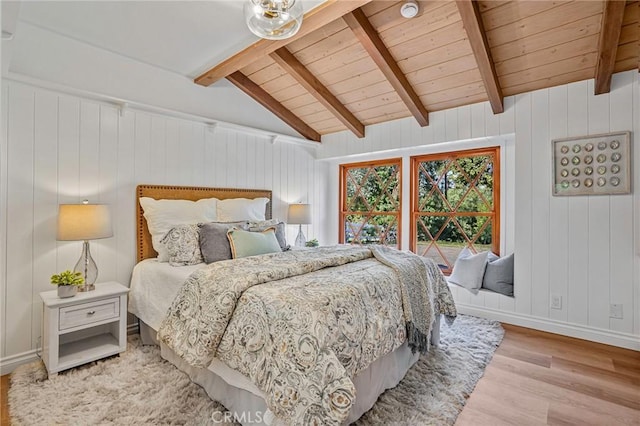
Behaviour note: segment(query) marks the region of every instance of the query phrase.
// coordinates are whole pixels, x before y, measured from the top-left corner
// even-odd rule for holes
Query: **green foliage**
[[[84,278],[80,272],[73,272],[69,270],[66,270],[58,274],[51,275],[51,284],[58,286],[70,285],[79,286],[84,285]]]
[[[418,242],[430,242],[442,230],[437,239],[442,242],[458,243],[466,245],[478,235],[473,244],[492,245],[492,229],[490,223],[486,224],[493,209],[493,155],[476,155],[462,158],[446,158],[419,163],[418,184],[419,211],[427,213],[417,219]],[[345,239],[347,243],[368,244],[397,244],[397,213],[399,209],[399,168],[393,164],[383,166],[351,168],[347,172],[346,187],[346,210],[351,213],[345,216]],[[450,220],[443,216],[431,215],[440,212],[488,213],[487,215],[477,216],[456,215]]]
[[[493,157],[484,155],[479,155],[462,158],[428,161],[420,164],[419,181],[419,200],[420,210],[427,213],[442,212],[476,212],[487,213],[492,211],[493,191]],[[461,215],[453,218],[444,228],[438,239],[440,241],[466,243],[467,239],[471,240],[479,233],[476,243],[481,244],[491,244],[492,230],[490,225],[483,228],[490,216],[465,216]],[[421,217],[418,226],[418,241],[432,241],[427,231],[434,237],[444,225],[445,218],[437,216],[426,215]],[[472,187],[471,182],[476,182]]]
[[[314,239],[307,241],[305,244],[306,247],[318,247],[319,245],[319,241],[318,243],[317,239]]]

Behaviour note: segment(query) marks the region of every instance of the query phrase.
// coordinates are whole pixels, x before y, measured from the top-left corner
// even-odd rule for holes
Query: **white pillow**
[[[261,221],[265,220],[265,211],[266,205],[270,200],[267,198],[256,198],[254,199],[238,198],[219,200],[217,204],[217,221],[222,222],[251,221]]]
[[[489,252],[485,251],[474,255],[466,246],[460,253],[457,258],[451,275],[449,276],[448,281],[452,283],[463,287],[475,294],[478,292],[482,285],[484,273],[488,259]]]
[[[143,209],[143,214],[147,222],[148,228],[151,235],[153,248],[158,252],[158,261],[163,262],[167,262],[169,258],[167,246],[161,242],[167,233],[177,225],[190,224],[196,224],[202,222],[209,222],[216,221],[217,213],[216,209],[218,200],[216,198],[202,199],[197,201],[183,200],[172,200],[162,199],[158,200],[147,197],[140,197],[140,204]]]

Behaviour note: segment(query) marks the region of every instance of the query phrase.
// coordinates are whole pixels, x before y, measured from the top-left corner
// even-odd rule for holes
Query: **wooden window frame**
[[[501,150],[500,146],[487,147],[471,149],[451,151],[421,155],[411,157],[410,184],[410,250],[415,253],[419,254],[417,251],[417,222],[418,216],[423,216],[425,212],[419,211],[419,164],[426,161],[447,160],[455,160],[455,159],[481,155],[493,155],[494,159],[493,166],[493,213],[486,215],[493,217],[492,222],[492,250],[495,254],[500,255],[500,235],[501,213],[500,199],[501,197],[501,172],[500,168],[501,158]],[[461,212],[454,211],[450,212],[442,212],[442,216],[450,217],[454,216],[477,216],[468,212]],[[451,270],[445,270],[445,275],[450,274]]]
[[[340,189],[339,212],[339,244],[345,244],[345,217],[352,214],[362,214],[365,212],[354,212],[346,210],[347,202],[347,195],[346,191],[347,179],[347,174],[349,169],[358,168],[368,168],[380,166],[398,166],[398,208],[397,212],[367,212],[368,215],[376,215],[396,216],[397,226],[397,248],[401,249],[402,217],[402,187],[403,161],[402,157],[388,159],[340,164],[339,175]]]

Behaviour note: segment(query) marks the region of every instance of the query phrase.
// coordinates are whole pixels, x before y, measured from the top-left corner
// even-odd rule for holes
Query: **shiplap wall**
[[[441,151],[451,150],[447,142],[476,138],[515,134],[515,150],[505,150],[508,174],[505,191],[515,194],[515,198],[507,202],[507,215],[515,215],[513,225],[503,230],[502,238],[513,239],[515,256],[515,299],[510,299],[487,291],[474,295],[461,288],[453,288],[455,298],[464,311],[519,324],[640,349],[640,201],[640,151],[636,136],[640,130],[639,73],[635,70],[613,75],[612,89],[609,94],[594,96],[594,81],[590,80],[505,98],[505,113],[494,116],[488,102],[430,114],[430,126],[421,129],[412,118],[367,127],[365,139],[358,139],[346,132],[324,136],[321,157],[329,160],[334,186],[338,179],[335,164],[356,161],[373,155],[395,157],[412,147],[436,144]],[[553,197],[551,193],[551,139],[627,130],[632,132],[633,195]],[[610,303],[623,304],[623,319],[609,318]],[[562,309],[550,309],[550,297],[553,293],[562,296]],[[328,228],[337,239],[338,225],[336,214]],[[408,234],[409,224],[405,220],[403,233]],[[337,193],[332,204],[337,207]],[[406,159],[404,168],[410,167]]]
[[[56,242],[56,224],[58,203],[79,203],[83,199],[110,204],[115,237],[91,242],[91,250],[99,268],[99,281],[115,280],[128,285],[135,258],[135,186],[140,183],[271,189],[273,193],[273,217],[286,219],[288,202],[309,202],[313,209],[313,225],[303,226],[307,238],[323,239],[321,224],[324,220],[325,163],[315,161],[313,148],[277,142],[272,144],[268,138],[223,129],[211,130],[202,123],[129,109],[121,116],[116,106],[3,80],[2,95],[3,144],[0,151],[1,281],[1,311],[2,358],[6,360],[36,350],[41,332],[41,303],[38,292],[55,289],[49,283],[50,274],[66,269],[72,269],[80,255],[81,242]],[[289,241],[294,242],[298,227],[290,226],[287,231]]]

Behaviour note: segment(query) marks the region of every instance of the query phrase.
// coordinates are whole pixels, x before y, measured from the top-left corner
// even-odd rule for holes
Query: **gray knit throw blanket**
[[[427,353],[430,345],[431,330],[434,319],[434,308],[433,303],[434,297],[431,279],[426,263],[431,261],[415,254],[403,252],[383,246],[375,246],[368,246],[377,260],[390,267],[397,273],[400,283],[408,343],[413,352]]]

